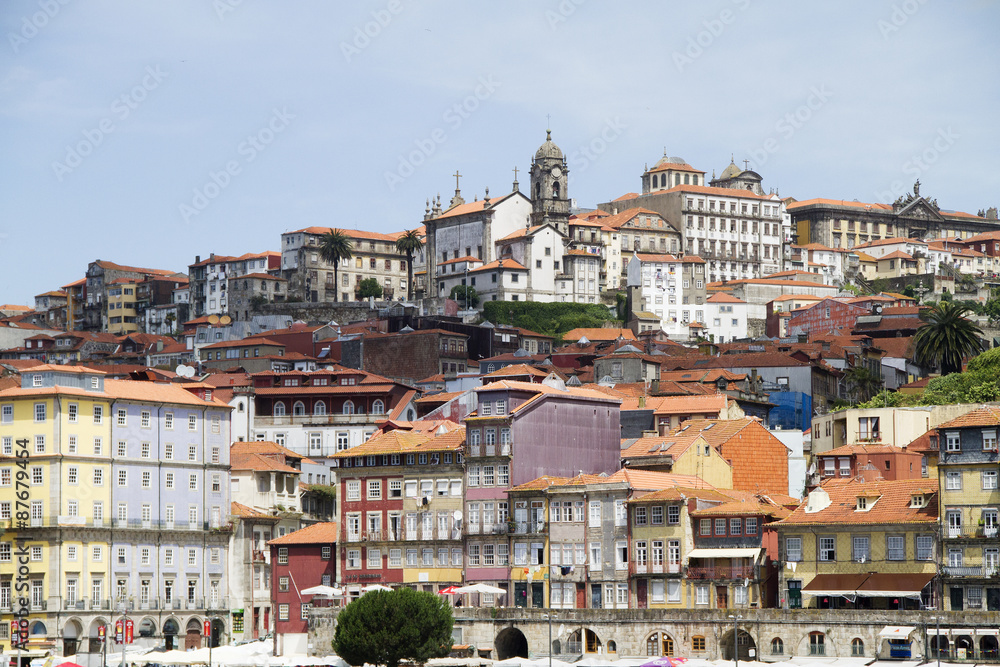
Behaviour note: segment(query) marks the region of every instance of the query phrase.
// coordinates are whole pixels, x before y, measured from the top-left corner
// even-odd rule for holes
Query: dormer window
[[[925,507],[926,503],[925,496],[921,494],[916,494],[911,497],[911,508],[920,508]]]
[[[856,509],[859,511],[866,511],[868,508],[868,498],[861,496],[857,498],[857,502]]]
[[[42,387],[42,375],[37,374],[32,376],[32,387]]]

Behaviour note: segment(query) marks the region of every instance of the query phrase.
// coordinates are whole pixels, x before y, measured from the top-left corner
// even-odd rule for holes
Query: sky
[[[419,226],[427,198],[440,194],[445,207],[454,193],[457,170],[464,199],[510,193],[516,166],[522,191],[527,193],[530,161],[548,129],[568,158],[570,196],[585,209],[640,188],[640,174],[664,155],[678,156],[712,176],[734,160],[761,173],[765,189],[800,200],[818,197],[889,203],[921,181],[921,194],[936,198],[942,208],[972,212],[1000,205],[999,126],[1000,4],[991,0],[875,0],[832,2],[713,0],[698,2],[599,2],[595,0],[509,0],[497,2],[186,0],[135,2],[100,0],[4,0],[0,9],[0,147],[0,303],[33,304],[33,296],[83,277],[89,262],[98,260],[185,272],[196,256],[280,250],[280,233],[314,225],[391,232]]]

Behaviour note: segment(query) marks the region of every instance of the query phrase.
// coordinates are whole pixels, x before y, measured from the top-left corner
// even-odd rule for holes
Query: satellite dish
[[[176,367],[175,371],[179,377],[193,377],[195,373],[195,368],[181,364]]]
[[[207,318],[207,322],[212,325],[218,324],[220,320],[219,316],[212,314],[214,315],[209,315]]]
[[[453,514],[455,521],[461,521],[463,517],[463,514],[461,510],[455,510]]]
[[[232,318],[231,317],[227,315],[223,315],[220,319],[219,317],[219,323],[223,325],[227,325],[231,323],[232,322]]]
[[[183,372],[186,367],[182,364],[181,364],[177,366],[176,367],[174,372],[179,376],[183,377]]]

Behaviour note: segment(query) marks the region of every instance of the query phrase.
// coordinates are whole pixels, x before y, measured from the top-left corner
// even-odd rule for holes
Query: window
[[[982,471],[982,490],[996,490],[998,487],[998,471],[995,470]]]
[[[862,563],[870,561],[871,557],[870,550],[870,542],[868,536],[855,536],[852,540],[852,559],[856,562]]]
[[[709,587],[706,585],[697,585],[695,588],[696,597],[695,601],[696,605],[708,605],[709,601]]]
[[[785,544],[785,560],[793,562],[802,562],[802,537],[786,537]]]
[[[983,451],[997,451],[998,447],[997,440],[997,430],[983,430],[982,433],[983,443],[982,447]]]
[[[836,561],[835,544],[835,537],[820,537],[818,541],[819,547],[819,561]]]
[[[118,409],[116,414],[117,414],[116,422],[118,426],[127,426],[127,413],[126,409]]]
[[[758,531],[757,529],[758,519],[755,517],[750,517],[745,519],[745,535],[756,535]]]
[[[946,452],[961,452],[960,433],[956,431],[951,431],[946,433]]]
[[[809,634],[810,655],[819,656],[825,655],[825,635],[820,632],[813,632]]]
[[[118,487],[127,487],[127,470],[121,469],[118,472]]]
[[[346,501],[356,501],[360,500],[360,481],[356,480],[349,480],[346,484]]]
[[[381,480],[367,480],[367,500],[380,500],[382,495],[381,492]]]
[[[946,490],[962,490],[962,471],[947,471],[946,476]]]
[[[726,535],[726,519],[722,518],[716,518],[714,523],[715,525],[714,531],[716,536],[722,535]]]
[[[774,638],[771,642],[771,655],[783,655],[783,641],[779,638]]]
[[[851,644],[851,655],[857,657],[861,657],[865,655],[864,650],[864,642],[859,638],[853,638]]]
[[[278,619],[282,621],[289,621],[289,611],[290,605],[287,603],[283,603],[278,605]]]
[[[102,424],[103,420],[103,406],[99,405],[94,405],[93,410],[93,420],[94,424],[98,425]]]
[[[891,535],[886,537],[887,543],[887,559],[897,561],[905,560],[905,538],[902,536],[893,536]]]
[[[640,506],[635,508],[634,513],[634,525],[638,526],[642,526],[647,525],[647,507]]]
[[[164,414],[164,428],[167,430],[172,430],[174,426],[174,416],[172,412],[168,412]]]
[[[667,523],[670,525],[678,525],[680,522],[680,505],[671,505],[667,507]]]
[[[69,423],[77,423],[78,419],[78,404],[74,403],[69,403],[67,413],[67,418]]]

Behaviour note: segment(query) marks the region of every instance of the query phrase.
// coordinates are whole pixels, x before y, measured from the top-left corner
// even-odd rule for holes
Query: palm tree
[[[916,351],[915,360],[918,364],[928,367],[939,366],[943,375],[962,371],[963,358],[973,355],[984,350],[981,338],[983,333],[979,327],[964,316],[972,311],[966,306],[952,301],[941,301],[931,308],[921,313],[920,317],[924,322],[917,331],[914,341]]]
[[[423,247],[423,240],[417,230],[410,230],[403,233],[396,241],[396,247],[397,251],[406,255],[407,259],[407,263],[408,281],[407,286],[408,290],[407,294],[408,300],[413,300],[413,254],[418,251]]]
[[[351,258],[353,245],[349,236],[339,229],[332,229],[320,238],[320,255],[324,261],[333,265],[334,275],[334,301],[336,301],[336,295],[339,288],[339,265],[341,260]]]
[[[882,389],[882,379],[868,368],[864,366],[853,366],[845,374],[845,380],[849,394],[855,402],[862,402],[867,401]]]

